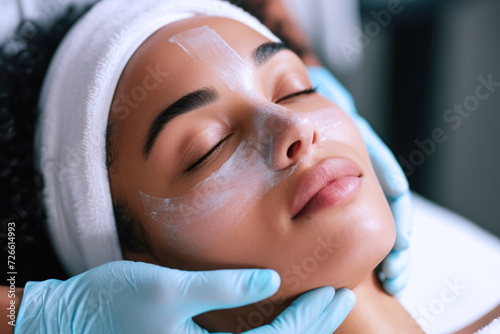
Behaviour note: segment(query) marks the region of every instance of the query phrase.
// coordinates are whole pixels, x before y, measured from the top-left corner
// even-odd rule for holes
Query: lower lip
[[[320,211],[320,210],[342,204],[355,196],[359,191],[361,187],[361,178],[357,176],[346,176],[336,180],[318,192],[295,217],[297,217]]]

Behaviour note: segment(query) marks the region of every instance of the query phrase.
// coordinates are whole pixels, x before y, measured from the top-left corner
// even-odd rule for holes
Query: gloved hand
[[[125,261],[116,261],[98,267],[64,281],[54,280],[39,282],[28,282],[25,288],[15,328],[15,333],[76,333],[80,334],[109,333],[170,333],[194,334],[209,333],[197,325],[191,318],[195,315],[216,309],[237,307],[264,299],[274,294],[280,285],[280,279],[277,273],[271,270],[250,269],[206,271],[199,272],[174,270],[150,264]],[[354,305],[355,299],[353,292],[346,289],[339,289],[336,294],[332,287],[324,287],[307,292],[298,298],[279,316],[271,324],[245,332],[252,334],[304,333],[317,334],[331,334],[340,324]]]
[[[403,288],[407,281],[409,268],[409,239],[412,223],[412,202],[408,183],[403,171],[393,154],[377,135],[370,126],[357,112],[351,95],[326,68],[319,66],[310,66],[308,71],[312,84],[318,87],[318,92],[333,101],[342,109],[351,116],[362,136],[366,146],[373,166],[383,190],[388,200],[396,225],[396,241],[392,250],[380,266],[381,272],[379,276],[386,291],[391,294],[395,294]]]

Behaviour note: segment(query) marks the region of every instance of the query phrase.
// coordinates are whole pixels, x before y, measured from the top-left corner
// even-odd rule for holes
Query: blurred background
[[[500,236],[500,47],[500,0],[400,0],[345,0],[341,1],[321,0],[285,0],[291,13],[311,38],[318,54],[323,62],[353,94],[360,114],[364,116],[393,151],[407,175],[412,189],[426,197],[470,219],[487,230]],[[57,16],[71,2],[88,3],[92,0],[0,0],[0,40],[15,47],[15,40],[37,32],[28,28],[15,33],[15,27],[21,16],[35,19],[42,26]]]

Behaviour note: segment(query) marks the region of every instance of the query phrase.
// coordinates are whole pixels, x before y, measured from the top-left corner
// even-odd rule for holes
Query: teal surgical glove
[[[81,334],[108,333],[162,333],[203,334],[208,332],[200,327],[192,320],[193,316],[212,310],[236,307],[262,300],[274,294],[280,286],[280,279],[277,273],[271,270],[248,269],[207,271],[198,272],[174,270],[150,264],[125,261],[116,261],[98,267],[64,281],[56,280],[49,280],[41,282],[30,282],[26,285],[15,328],[15,333],[77,333]],[[304,333],[317,334],[330,334],[339,326],[353,306],[355,301],[354,295],[350,290],[339,289],[336,294],[332,287],[324,287],[307,292],[300,296],[278,317],[271,324],[245,332],[252,334]]]
[[[373,166],[383,190],[388,200],[396,225],[396,241],[393,249],[380,266],[381,272],[379,276],[386,292],[394,295],[403,288],[408,278],[409,264],[409,240],[412,223],[412,202],[408,183],[403,171],[392,153],[363,118],[357,112],[351,95],[326,68],[319,66],[308,67],[308,72],[313,85],[317,86],[318,92],[333,101],[342,109],[351,116],[362,136],[366,146]]]

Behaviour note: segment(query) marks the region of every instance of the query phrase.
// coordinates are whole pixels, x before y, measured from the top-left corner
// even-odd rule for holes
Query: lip
[[[353,162],[344,158],[332,158],[326,160],[306,171],[300,180],[295,192],[291,209],[293,219],[303,215],[318,211],[328,207],[332,207],[343,203],[359,192],[361,185],[361,172],[358,166]]]

